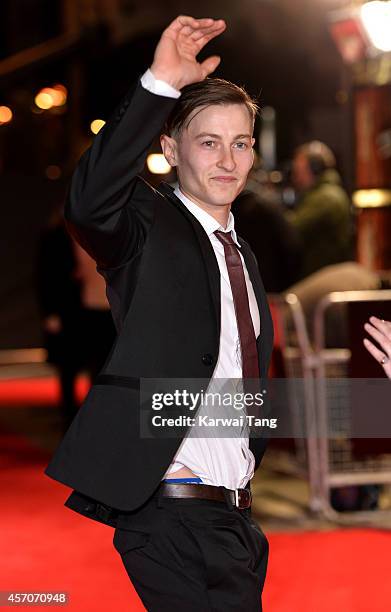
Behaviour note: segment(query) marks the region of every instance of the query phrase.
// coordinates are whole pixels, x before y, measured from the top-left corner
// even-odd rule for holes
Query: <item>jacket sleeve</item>
[[[95,137],[92,144],[81,157],[72,178],[68,191],[64,214],[68,229],[80,245],[90,254],[100,267],[116,267],[130,259],[143,245],[149,226],[139,207],[132,206],[132,196],[136,186],[138,172],[142,171],[147,153],[154,139],[160,132],[166,118],[176,103],[175,99],[151,93],[138,81],[123,99],[105,125]]]

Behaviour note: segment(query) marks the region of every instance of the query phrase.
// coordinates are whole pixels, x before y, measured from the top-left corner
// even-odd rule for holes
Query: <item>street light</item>
[[[149,171],[153,174],[167,174],[171,171],[171,167],[165,158],[163,154],[150,154],[147,158],[147,166]]]
[[[11,122],[12,118],[13,118],[13,114],[10,108],[6,106],[0,106],[0,125],[2,125]]]
[[[391,3],[389,0],[385,1],[376,0],[364,3],[360,10],[362,23],[372,44],[378,49],[384,52],[391,51]]]
[[[104,120],[100,119],[94,119],[90,124],[90,128],[92,133],[96,135],[102,128],[105,124],[106,123]]]

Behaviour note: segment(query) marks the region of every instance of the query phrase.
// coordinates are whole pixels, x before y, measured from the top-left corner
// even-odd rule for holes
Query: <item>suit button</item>
[[[213,364],[214,360],[212,355],[209,353],[207,353],[202,356],[202,362],[205,366],[209,366]]]
[[[84,510],[89,513],[91,513],[95,512],[96,508],[96,504],[94,503],[89,503],[84,506]]]

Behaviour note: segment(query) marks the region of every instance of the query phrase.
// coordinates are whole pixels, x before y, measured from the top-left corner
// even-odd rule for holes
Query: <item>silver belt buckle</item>
[[[252,495],[250,490],[246,489],[235,489],[234,493],[235,505],[237,508],[242,509],[249,508],[251,505],[252,499]]]

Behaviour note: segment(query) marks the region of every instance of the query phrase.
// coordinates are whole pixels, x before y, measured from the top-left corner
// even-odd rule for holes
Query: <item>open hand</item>
[[[203,47],[211,40],[223,32],[226,27],[224,20],[215,20],[210,18],[198,19],[188,16],[179,16],[165,29],[156,48],[151,70],[155,77],[168,83],[178,90],[188,84],[198,82],[203,80],[216,69],[220,62],[220,56],[211,56],[201,63],[197,61],[196,57]]]
[[[369,318],[370,323],[365,323],[364,327],[368,334],[372,336],[377,342],[381,346],[382,350],[379,350],[370,340],[366,339],[363,340],[365,346],[371,354],[382,366],[387,376],[391,379],[391,322],[379,319],[373,316]]]

